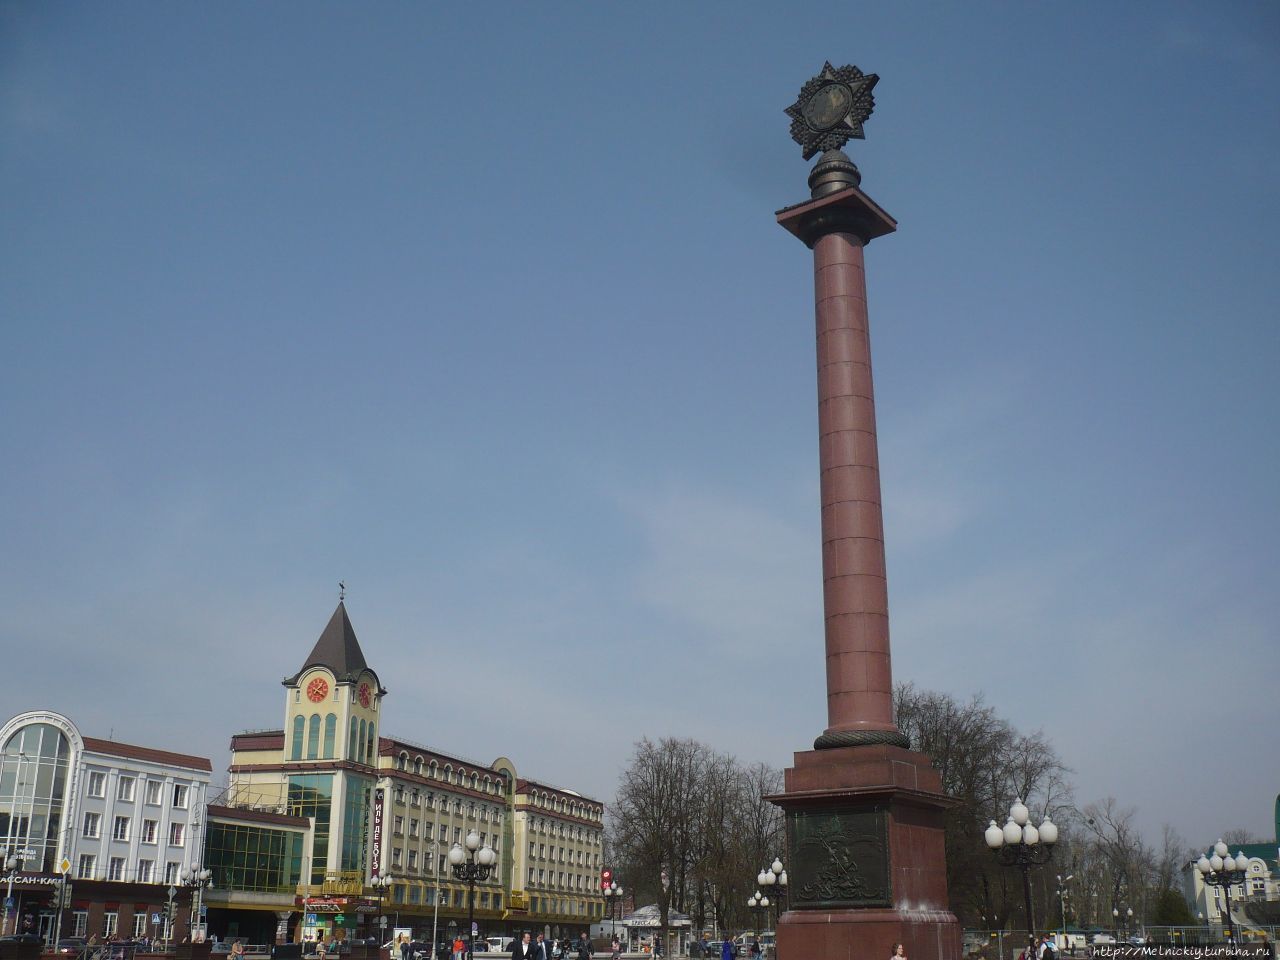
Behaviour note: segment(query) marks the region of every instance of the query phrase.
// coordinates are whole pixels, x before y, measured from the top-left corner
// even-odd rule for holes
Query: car
[[[87,947],[87,939],[79,937],[73,937],[69,938],[64,938],[58,941],[55,952],[60,955],[78,954],[84,951]]]
[[[1115,944],[1115,939],[1112,935],[1105,933],[1095,933],[1091,938],[1090,942],[1095,945],[1104,945]]]

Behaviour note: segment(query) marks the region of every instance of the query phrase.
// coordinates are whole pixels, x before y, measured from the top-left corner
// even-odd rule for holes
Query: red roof
[[[211,772],[211,761],[207,758],[133,745],[111,740],[83,737],[84,749],[88,752],[152,762]]]

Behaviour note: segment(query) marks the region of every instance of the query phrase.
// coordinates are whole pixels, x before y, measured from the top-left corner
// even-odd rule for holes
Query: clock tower
[[[314,817],[316,823],[308,882],[316,884],[363,875],[367,861],[364,827],[370,808],[376,774],[380,707],[385,693],[375,672],[368,666],[344,605],[340,602],[300,670],[283,681],[286,695],[282,766],[287,807],[290,815]]]

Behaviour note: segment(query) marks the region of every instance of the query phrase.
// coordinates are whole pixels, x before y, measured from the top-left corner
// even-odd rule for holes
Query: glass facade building
[[[47,723],[33,723],[14,731],[0,749],[0,837],[6,856],[12,854],[20,858],[19,871],[49,874],[54,873],[70,767],[70,743],[62,731]]]
[[[218,882],[228,889],[253,892],[294,894],[302,876],[303,850],[303,835],[302,831],[222,822],[210,818],[205,853],[205,865],[212,870]]]

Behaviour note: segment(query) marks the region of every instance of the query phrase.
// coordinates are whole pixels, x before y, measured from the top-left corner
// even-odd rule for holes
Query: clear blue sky
[[[1280,8],[1273,3],[1059,4],[182,4],[0,3],[0,406],[4,714],[39,705],[67,712],[89,733],[208,754],[222,767],[230,732],[281,724],[280,678],[296,670],[332,611],[341,577],[364,650],[390,690],[384,730],[485,759],[507,753],[524,773],[607,798],[636,737],[690,734],[747,759],[782,765],[824,727],[810,256],[772,217],[806,195],[806,169],[782,111],[826,58],[882,75],[865,142],[850,145],[868,191],[901,225],[867,252],[889,548],[895,677],[965,698],[979,692],[1024,730],[1044,728],[1074,770],[1079,803],[1116,795],[1154,836],[1167,820],[1198,845],[1235,826],[1269,832],[1276,781],[1280,613],[1277,396],[1280,190]]]

